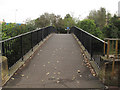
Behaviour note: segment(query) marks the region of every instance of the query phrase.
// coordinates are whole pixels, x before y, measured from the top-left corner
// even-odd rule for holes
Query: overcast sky
[[[106,8],[107,12],[114,14],[118,12],[118,1],[120,1],[120,0],[0,0],[0,20],[1,22],[4,18],[6,22],[15,22],[15,19],[17,23],[24,23],[24,21],[28,18],[34,19],[38,17],[45,12],[57,14],[55,15],[61,15],[63,17],[68,13],[72,14],[75,17],[80,17],[80,19],[82,19],[86,17],[92,9],[93,10],[97,10],[101,7],[102,7]]]

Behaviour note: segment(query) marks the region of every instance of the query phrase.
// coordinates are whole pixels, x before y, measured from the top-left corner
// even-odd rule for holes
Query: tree
[[[108,12],[106,16],[106,25],[111,23],[111,17],[112,19],[111,13]]]
[[[111,23],[117,28],[119,29],[115,31],[118,31],[116,33],[118,34],[118,38],[120,38],[120,19],[116,16],[118,15],[114,15],[111,19]]]
[[[103,38],[103,35],[101,31],[97,26],[96,28],[96,25],[94,21],[95,20],[85,19],[83,20],[78,22],[77,26],[86,31],[100,38]]]
[[[14,31],[15,27],[15,23],[11,23],[7,25],[5,22],[3,23],[2,24],[2,38],[3,40],[11,37],[17,35],[17,31]]]
[[[106,25],[104,28],[104,33],[105,37],[110,38],[117,38],[118,36],[118,28],[113,24],[108,24],[110,25]]]
[[[92,10],[89,14],[88,19],[90,19],[94,20],[97,26],[102,30],[104,26],[106,23],[106,9],[101,7],[100,10],[95,11],[97,10]]]
[[[67,27],[71,27],[75,25],[75,19],[74,21],[73,16],[72,18],[70,14],[66,14],[66,16],[64,18],[64,23],[65,29]]]
[[[31,20],[29,17],[27,20],[26,18],[26,30],[31,31],[31,30],[35,30],[36,29],[35,24],[35,20]]]
[[[48,13],[44,13],[44,14],[40,16],[40,17],[35,20],[35,24],[37,28],[40,28],[45,27],[50,25],[49,14]]]

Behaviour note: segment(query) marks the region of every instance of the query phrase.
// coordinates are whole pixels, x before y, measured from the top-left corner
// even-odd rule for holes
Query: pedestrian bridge
[[[100,69],[101,69],[102,64],[101,63],[100,56],[102,56],[104,51],[104,44],[108,44],[102,40],[80,29],[76,27],[72,27],[70,31],[70,34],[57,34],[56,30],[54,27],[50,26],[39,30],[35,30],[18,36],[12,38],[1,42],[2,46],[2,58],[4,61],[3,65],[4,65],[2,77],[2,84],[4,88],[96,88],[103,89],[105,86],[103,81],[98,78]]]

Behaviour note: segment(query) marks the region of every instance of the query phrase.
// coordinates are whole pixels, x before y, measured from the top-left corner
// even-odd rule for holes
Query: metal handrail
[[[104,40],[101,39],[93,35],[82,29],[75,26],[73,26],[85,33],[98,40],[104,43]]]
[[[55,30],[53,26],[49,26],[47,27],[43,27],[45,28],[34,30],[23,34],[17,35],[19,36],[12,37],[8,39],[1,41],[0,40],[0,44],[2,44],[2,51],[1,49],[2,53],[2,56],[6,56],[8,59],[8,66],[10,69],[12,65],[13,66],[19,59],[23,59],[23,56],[28,52],[30,51],[28,50],[33,50],[33,47],[39,43],[41,41],[47,36],[51,33],[54,32],[55,32]]]
[[[34,30],[21,34],[10,38],[5,40],[0,41],[0,43],[7,41],[12,40],[21,36],[26,35],[30,33],[35,32],[46,28],[48,27],[44,27],[44,28]],[[50,27],[52,26],[47,26]]]
[[[104,48],[104,41],[97,37],[79,28],[75,26],[71,28],[71,33],[74,33],[85,48],[88,52],[90,54],[91,60],[94,60],[97,64],[99,68],[100,66],[100,57],[105,54],[103,52]],[[108,43],[106,42],[105,42],[106,45]]]

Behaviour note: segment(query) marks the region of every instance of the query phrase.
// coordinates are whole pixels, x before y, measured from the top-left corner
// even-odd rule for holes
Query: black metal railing
[[[76,35],[79,40],[83,45],[90,55],[91,57],[91,61],[92,59],[98,64],[96,65],[100,66],[100,56],[103,55],[104,51],[103,53],[104,47],[104,41],[87,32],[81,29],[76,27],[72,27],[71,29],[71,33],[74,33]]]
[[[22,59],[23,61],[23,57],[29,50],[33,50],[33,47],[36,45],[45,38],[51,33],[55,32],[55,28],[51,26],[48,26],[50,27],[46,27],[38,30],[35,30],[22,34],[11,38],[3,41],[0,41],[0,44],[2,44],[2,56],[6,56],[8,59],[8,66],[9,68],[15,64],[19,59]]]

